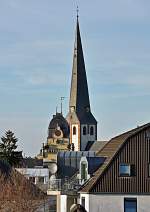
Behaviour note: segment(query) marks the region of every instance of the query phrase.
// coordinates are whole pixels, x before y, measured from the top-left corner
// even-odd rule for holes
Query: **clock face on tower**
[[[55,133],[55,134],[57,137],[61,136],[61,131],[60,130],[56,130]]]
[[[63,133],[61,129],[56,129],[53,135],[53,138],[58,138],[56,139],[60,138],[63,138]]]

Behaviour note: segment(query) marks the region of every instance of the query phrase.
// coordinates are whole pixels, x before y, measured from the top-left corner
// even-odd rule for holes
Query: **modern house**
[[[111,139],[97,154],[98,156],[103,157],[107,157],[103,164],[99,167],[92,177],[88,180],[80,190],[80,204],[82,204],[88,212],[99,212],[97,211],[108,212],[108,211],[115,212],[117,211],[122,212],[150,212],[150,203],[150,123],[144,125],[124,133]]]

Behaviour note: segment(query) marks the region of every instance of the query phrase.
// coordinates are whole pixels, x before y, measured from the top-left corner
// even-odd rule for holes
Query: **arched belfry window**
[[[90,128],[90,135],[94,135],[94,127],[92,125]]]
[[[73,130],[73,135],[76,135],[76,127],[74,125]]]
[[[83,135],[86,135],[87,134],[86,130],[87,132],[86,127],[85,125],[83,128]]]

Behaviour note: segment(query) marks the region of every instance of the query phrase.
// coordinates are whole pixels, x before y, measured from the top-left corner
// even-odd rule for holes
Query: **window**
[[[40,183],[44,183],[44,177],[38,177],[38,182]]]
[[[147,130],[146,133],[146,138],[149,139],[150,139],[150,130]]]
[[[150,162],[148,165],[148,175],[150,178]]]
[[[131,166],[128,164],[120,164],[119,171],[120,176],[131,176]]]
[[[35,177],[29,177],[29,180],[33,183],[35,183]]]
[[[91,126],[90,131],[90,135],[94,135],[94,128],[95,127]]]
[[[81,197],[81,203],[84,208],[85,208],[85,197]]]
[[[134,176],[136,175],[136,169],[134,164],[120,164],[119,169],[119,175],[123,177]]]
[[[125,198],[124,201],[124,212],[137,212],[137,199],[133,198]]]
[[[76,135],[76,127],[74,125],[73,130],[73,135]]]
[[[83,135],[86,135],[86,126],[84,126],[83,129]]]

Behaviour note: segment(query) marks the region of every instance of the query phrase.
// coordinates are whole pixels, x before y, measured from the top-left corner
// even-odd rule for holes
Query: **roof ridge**
[[[128,134],[133,132],[133,135],[135,131],[138,130],[138,131],[142,129],[142,128],[148,126],[146,125],[150,125],[150,122],[147,122],[149,123],[140,126],[127,131],[127,132],[122,133],[110,139],[102,148],[103,149],[99,149],[101,150],[96,154],[100,154],[107,145],[109,145],[110,141],[111,143],[113,139],[114,140],[120,138],[122,136],[126,135],[128,135]],[[128,136],[127,136],[126,140],[128,137]],[[132,135],[129,135],[129,137],[130,136]]]

